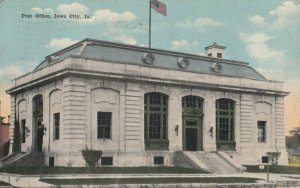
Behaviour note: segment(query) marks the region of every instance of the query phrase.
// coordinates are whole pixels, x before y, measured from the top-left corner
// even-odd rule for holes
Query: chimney
[[[224,52],[226,47],[218,45],[215,41],[213,44],[205,48],[207,56],[215,58],[223,58],[224,56]]]

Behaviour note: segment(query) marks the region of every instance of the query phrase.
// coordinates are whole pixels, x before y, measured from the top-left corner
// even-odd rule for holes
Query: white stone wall
[[[269,82],[237,78],[225,77],[187,72],[121,64],[77,59],[68,59],[30,75],[35,79],[45,74],[50,70],[54,71],[69,67],[77,68],[83,71],[90,70],[97,71],[84,76],[70,75],[66,77],[45,83],[33,89],[29,89],[12,96],[12,110],[11,119],[13,124],[15,109],[19,118],[25,118],[29,131],[26,143],[22,145],[22,151],[31,151],[34,139],[34,135],[32,115],[32,98],[40,93],[43,97],[44,110],[43,123],[47,129],[43,138],[43,149],[47,157],[55,157],[55,165],[72,166],[85,166],[80,150],[86,147],[103,150],[105,156],[114,156],[114,165],[127,166],[153,165],[153,156],[165,156],[165,164],[171,165],[171,153],[182,149],[182,115],[181,100],[183,96],[194,95],[203,98],[204,105],[203,130],[203,151],[216,151],[216,114],[215,103],[217,99],[224,98],[232,99],[235,103],[235,130],[236,152],[228,152],[239,164],[258,164],[267,151],[282,151],[282,156],[279,161],[284,165],[287,161],[285,150],[283,97],[266,94],[257,94],[253,91],[264,89],[270,91],[274,88],[280,88],[280,84],[273,82]],[[160,92],[169,96],[168,119],[168,128],[169,150],[164,152],[145,151],[144,140],[144,95],[150,92]],[[97,139],[97,111],[108,111],[113,112],[112,139]],[[267,121],[267,138],[266,143],[257,143],[257,124],[258,120]],[[53,140],[53,114],[60,112],[60,140]],[[25,76],[24,80],[20,79],[14,82],[15,86],[25,83],[31,79]],[[119,74],[124,74],[128,77],[121,78],[115,77],[110,73]],[[136,76],[146,77],[144,80],[134,80]],[[212,126],[213,136],[208,132]],[[178,125],[178,136],[174,131]],[[212,83],[220,85],[212,87]],[[233,90],[229,91],[232,85]],[[203,87],[205,83],[208,87]],[[13,137],[11,133],[11,141]]]

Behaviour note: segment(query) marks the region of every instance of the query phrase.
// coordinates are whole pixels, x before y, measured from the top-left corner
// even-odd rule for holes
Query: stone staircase
[[[195,164],[193,160],[192,160],[181,151],[176,151],[175,153],[174,151],[173,158],[173,165],[175,166],[189,168],[196,168],[196,169],[200,167],[196,164]]]
[[[28,153],[24,152],[21,152],[19,153],[12,153],[9,155],[5,157],[0,160],[0,167],[3,167],[11,164],[21,158]]]
[[[225,159],[220,155],[216,152],[193,152],[194,156],[196,156],[198,160],[200,160],[212,173],[223,174],[235,173],[239,173],[242,171],[237,167],[236,167],[227,160]]]
[[[0,161],[0,168],[6,166],[43,166],[44,164],[44,153],[40,152],[41,153],[33,152],[21,152],[19,153],[13,153],[4,158],[3,157]]]

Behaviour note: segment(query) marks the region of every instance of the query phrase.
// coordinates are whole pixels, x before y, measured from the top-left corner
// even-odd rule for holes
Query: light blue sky
[[[300,28],[300,0],[291,1],[285,0],[161,0],[167,7],[167,17],[152,11],[152,47],[160,49],[186,52],[196,54],[205,54],[204,48],[214,42],[226,46],[226,58],[248,62],[256,69],[268,78],[286,81],[288,88],[294,92],[299,92],[300,78],[300,50],[299,46],[300,40],[299,34]],[[149,0],[49,0],[45,1],[35,0],[4,0],[0,5],[0,81],[1,85],[0,92],[0,97],[4,97],[4,89],[8,88],[9,79],[30,71],[41,62],[46,55],[50,54],[71,43],[86,38],[91,38],[108,41],[128,43],[135,45],[148,45],[148,26]],[[92,20],[84,20],[76,21],[68,19],[53,19],[53,13],[70,15],[69,13],[94,16]],[[50,13],[52,19],[29,19],[21,18],[21,14],[30,14],[34,16],[38,12]],[[288,96],[298,101],[300,106],[300,99],[295,95]]]

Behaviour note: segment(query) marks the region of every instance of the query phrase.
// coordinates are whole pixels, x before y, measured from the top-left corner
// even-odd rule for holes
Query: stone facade
[[[183,116],[182,99],[186,96],[196,96],[202,99],[203,110],[201,135],[203,140],[198,140],[203,146],[202,150],[206,152],[218,151],[216,135],[216,100],[221,99],[229,99],[234,101],[234,149],[224,151],[239,164],[260,164],[262,156],[271,151],[281,151],[280,164],[287,164],[287,155],[285,151],[284,120],[284,96],[288,94],[283,89],[283,83],[261,79],[256,79],[235,76],[203,73],[184,69],[173,69],[164,67],[148,65],[142,62],[142,55],[147,52],[171,57],[184,56],[191,59],[197,59],[197,57],[156,50],[135,47],[127,54],[140,57],[141,64],[115,61],[117,60],[84,57],[77,54],[72,54],[57,61],[50,62],[45,66],[14,80],[11,89],[7,91],[11,96],[12,115],[11,119],[14,120],[16,115],[19,121],[25,120],[26,136],[25,141],[22,145],[22,151],[27,152],[38,151],[39,146],[45,154],[48,165],[50,157],[55,166],[85,166],[80,150],[86,147],[103,151],[103,157],[113,157],[113,166],[154,166],[154,157],[163,157],[163,164],[171,167],[173,152],[185,150],[183,144],[186,138],[183,133]],[[167,135],[168,145],[167,149],[160,150],[146,149],[145,142],[145,106],[144,102],[146,93],[162,93],[168,97],[167,108]],[[98,112],[111,112],[111,123],[110,138],[99,138],[97,131]],[[42,122],[36,124],[34,98],[41,95],[42,101]],[[264,142],[258,143],[258,121],[266,122],[264,134],[265,138]],[[248,66],[235,62],[219,59],[223,66]],[[133,48],[133,47],[111,44],[112,55],[118,54],[118,48]],[[83,45],[79,52],[86,50],[86,46],[93,43],[93,41],[78,42],[77,46]],[[68,49],[60,52],[54,56],[62,56]],[[198,57],[202,59],[206,58],[216,64],[214,58]],[[39,132],[38,126],[42,126],[42,136]],[[59,119],[53,115],[59,113]],[[42,140],[42,144],[37,144]]]

